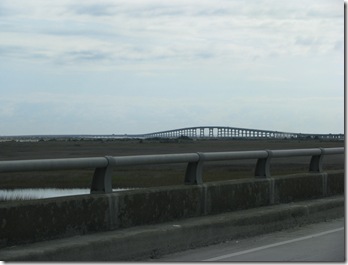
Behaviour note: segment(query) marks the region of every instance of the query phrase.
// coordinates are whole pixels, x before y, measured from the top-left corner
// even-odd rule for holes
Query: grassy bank
[[[89,141],[84,140],[78,141],[51,141],[29,142],[0,142],[0,161],[10,160],[57,158],[88,157],[111,155],[116,156],[160,154],[201,152],[211,152],[270,149],[314,148],[319,147],[337,147],[344,146],[344,142],[339,142],[312,140],[287,140],[173,140],[169,141],[131,140],[121,140],[103,141],[99,140]],[[51,188],[89,188],[94,170],[72,170],[74,171],[21,172],[0,174],[0,188]],[[159,165],[120,167],[114,170],[113,179],[114,188],[141,187],[183,184],[186,164],[174,164],[172,165]],[[239,161],[230,161],[207,163],[204,168],[204,181],[214,181],[249,177],[253,176],[256,160],[241,160]],[[273,176],[307,171],[310,156],[297,158],[273,159],[271,170]],[[325,160],[325,167],[327,170],[344,169],[344,156],[328,156]]]

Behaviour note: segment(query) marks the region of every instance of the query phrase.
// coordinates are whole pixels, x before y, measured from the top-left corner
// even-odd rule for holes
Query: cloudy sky
[[[0,135],[59,134],[107,134],[142,133],[194,126],[213,125],[308,133],[344,133],[344,3],[340,0],[264,0],[250,1],[228,0],[62,0],[0,0]]]

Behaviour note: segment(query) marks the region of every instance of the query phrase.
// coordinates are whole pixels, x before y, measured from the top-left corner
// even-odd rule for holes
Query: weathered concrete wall
[[[344,192],[345,182],[345,178],[344,173],[343,175],[341,171],[336,171],[332,173],[331,172],[327,180],[327,195],[343,194]]]
[[[77,196],[73,197],[41,200],[39,201],[26,201],[10,203],[4,203],[0,204],[0,241],[1,245],[12,244],[19,242],[23,243],[27,243],[57,237],[63,237],[95,231],[100,231],[109,229],[109,203],[105,198],[94,196]]]
[[[85,195],[39,200],[2,203],[0,207],[0,246],[2,247],[18,244],[96,232],[147,224],[152,224],[176,220],[191,217],[220,213],[252,208],[274,204],[318,198],[323,196],[340,194],[344,193],[344,171],[336,172],[332,174],[323,173],[319,174],[302,174],[264,179],[251,179],[206,183],[202,185],[183,186],[175,186],[124,191],[103,195]]]
[[[298,175],[291,176],[281,177],[274,179],[274,203],[284,203],[315,198],[318,198],[325,195],[324,179],[328,177],[326,173],[320,174],[304,174],[300,176]]]
[[[205,199],[204,203],[205,211],[204,213],[209,214],[221,213],[224,212],[258,207],[270,204],[270,185],[269,180],[261,179],[245,179],[247,180],[242,180],[218,182],[213,183],[205,184],[205,188],[203,191],[205,194]]]

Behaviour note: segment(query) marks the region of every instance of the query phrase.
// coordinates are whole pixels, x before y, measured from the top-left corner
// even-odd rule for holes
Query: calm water
[[[63,189],[47,188],[43,188],[41,189],[18,189],[4,190],[0,190],[0,201],[9,200],[16,200],[21,199],[19,200],[39,199],[57,197],[67,196],[74,195],[90,194],[90,189],[86,188],[87,189]],[[113,191],[126,190],[128,189],[113,189]]]

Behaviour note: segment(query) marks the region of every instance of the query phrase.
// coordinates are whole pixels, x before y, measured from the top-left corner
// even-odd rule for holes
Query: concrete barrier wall
[[[0,208],[0,246],[4,247],[18,244],[79,235],[101,231],[105,231],[134,226],[159,223],[186,218],[246,209],[270,205],[330,196],[344,193],[344,171],[336,171],[332,173],[325,173],[301,174],[263,179],[250,179],[213,182],[200,185],[184,185],[123,191],[110,194],[104,194],[84,195],[38,200],[1,203]]]
[[[286,203],[294,201],[304,200],[312,198],[317,198],[321,196],[326,196],[325,191],[324,182],[327,177],[326,173],[316,175],[308,174],[304,174],[300,177],[296,176],[282,177],[274,180],[274,203]]]

